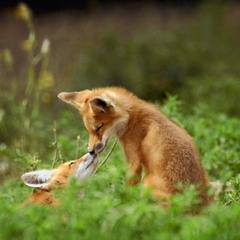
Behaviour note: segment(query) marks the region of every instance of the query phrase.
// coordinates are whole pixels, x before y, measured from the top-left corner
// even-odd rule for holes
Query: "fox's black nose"
[[[95,153],[95,150],[93,149],[88,149],[88,153],[92,155],[96,154]]]

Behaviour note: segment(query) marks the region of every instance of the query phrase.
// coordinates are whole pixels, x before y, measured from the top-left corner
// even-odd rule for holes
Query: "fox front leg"
[[[134,163],[136,164],[130,164],[129,168],[127,172],[127,176],[126,183],[131,186],[133,186],[139,184],[141,180],[142,176],[142,165],[137,163],[138,164]]]
[[[143,165],[142,166],[143,161],[142,156],[138,149],[141,147],[132,145],[131,140],[129,143],[128,139],[125,139],[125,145],[123,139],[121,142],[123,147],[126,160],[128,164],[128,170],[126,176],[126,183],[129,185],[136,185],[141,182],[142,177]]]

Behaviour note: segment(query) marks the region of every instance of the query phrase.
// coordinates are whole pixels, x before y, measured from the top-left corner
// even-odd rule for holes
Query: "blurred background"
[[[18,147],[25,145],[26,150],[31,139],[35,139],[37,147],[36,135],[40,138],[49,125],[53,128],[53,122],[57,119],[63,119],[59,124],[63,130],[69,129],[70,116],[62,110],[70,108],[58,100],[57,94],[62,91],[74,91],[89,88],[115,85],[126,87],[143,99],[154,102],[163,102],[169,94],[178,96],[184,106],[182,110],[186,114],[190,114],[195,105],[204,104],[210,107],[211,111],[222,112],[230,116],[239,116],[240,74],[240,1],[203,1],[185,0],[145,1],[100,1],[96,0],[82,1],[56,0],[26,1],[20,4],[18,1],[2,0],[0,4],[0,137],[1,147],[5,149],[5,143]]]

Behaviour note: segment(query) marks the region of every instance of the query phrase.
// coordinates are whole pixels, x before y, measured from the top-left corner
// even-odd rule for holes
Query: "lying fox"
[[[98,160],[96,155],[87,153],[82,157],[76,160],[71,161],[64,163],[55,169],[49,170],[40,170],[24,173],[21,178],[22,180],[27,186],[38,189],[38,191],[31,194],[30,199],[23,203],[25,205],[31,203],[35,203],[49,205],[54,205],[58,204],[58,201],[53,194],[51,190],[57,189],[63,186],[67,185],[70,177],[74,176],[81,182],[91,176],[95,169],[97,165]]]
[[[144,175],[144,185],[151,188],[154,195],[161,199],[166,199],[170,196],[183,191],[179,187],[179,182],[186,185],[191,184],[196,185],[200,195],[201,205],[206,205],[210,200],[205,191],[209,183],[207,175],[202,166],[198,152],[192,139],[188,133],[170,120],[154,106],[140,99],[132,93],[122,88],[114,87],[108,87],[77,92],[62,92],[57,96],[62,100],[72,105],[78,109],[82,115],[84,124],[89,134],[89,140],[88,149],[89,153],[97,154],[104,150],[109,140],[112,136],[116,136],[123,148],[132,178],[126,181],[132,185],[138,184]],[[144,169],[145,174],[141,175]]]

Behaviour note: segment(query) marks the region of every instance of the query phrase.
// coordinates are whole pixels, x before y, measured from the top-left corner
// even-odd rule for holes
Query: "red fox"
[[[67,185],[68,181],[71,176],[75,176],[79,181],[83,181],[91,175],[94,171],[98,163],[97,156],[98,155],[90,154],[89,153],[78,159],[70,161],[62,164],[58,168],[50,170],[40,170],[24,173],[21,178],[22,180],[27,186],[38,189],[38,191],[33,193],[30,197],[29,200],[24,203],[24,205],[31,203],[36,203],[50,205],[54,205],[58,204],[58,201],[52,193],[51,191],[60,187]]]
[[[193,140],[187,132],[170,120],[154,106],[140,99],[132,93],[123,88],[115,87],[107,87],[90,90],[86,90],[78,92],[62,92],[57,96],[62,100],[72,105],[78,109],[82,115],[84,124],[89,134],[89,140],[88,149],[89,153],[97,154],[104,150],[110,138],[113,136],[117,137],[124,151],[132,178],[128,179],[127,182],[132,185],[138,184],[144,175],[144,185],[151,188],[154,196],[160,199],[166,199],[172,195],[182,191],[179,187],[179,183],[196,185],[202,205],[207,204],[211,200],[205,192],[206,187],[209,186],[209,180],[200,160],[199,154]],[[142,173],[144,169],[145,174]]]

